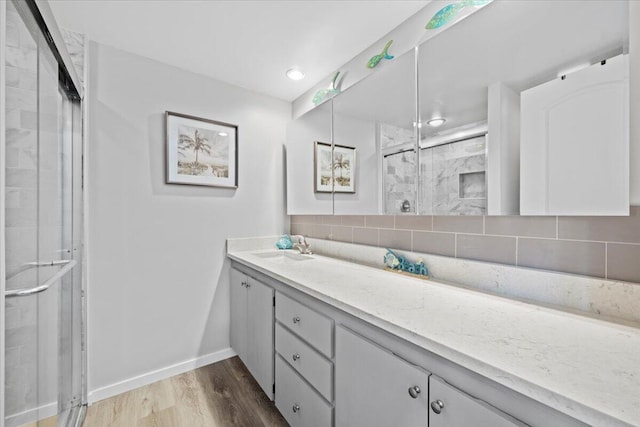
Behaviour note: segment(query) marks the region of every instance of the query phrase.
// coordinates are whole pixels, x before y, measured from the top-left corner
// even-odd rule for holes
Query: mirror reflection
[[[354,193],[334,192],[334,214],[416,214],[416,182],[417,168],[415,116],[415,54],[412,50],[382,65],[380,70],[333,99],[333,132],[336,153],[343,147],[354,147],[357,153],[354,175],[356,185]]]
[[[293,121],[287,127],[287,132],[285,148],[286,152],[287,211],[289,215],[323,214],[330,216],[333,212],[333,203],[330,161],[331,157],[331,102],[326,102]]]
[[[392,61],[383,61],[376,72],[291,124],[287,140],[288,198],[289,214],[302,214],[543,215],[627,215],[629,211],[629,87],[628,62],[629,2],[625,0],[547,1],[495,1]],[[332,165],[314,164],[314,142],[334,143]],[[333,198],[314,187],[314,174],[324,173]]]
[[[579,81],[579,70],[593,66],[612,69],[616,57],[624,52],[628,37],[628,1],[496,1],[419,46],[420,175],[419,212],[423,214],[518,214],[522,195],[524,214],[605,214],[606,208],[599,208],[598,199],[609,205],[610,192],[594,196],[594,188],[611,187],[628,188],[628,171],[623,166],[628,156],[623,106],[625,89],[621,86],[603,88],[603,84],[617,78],[608,76],[600,81],[588,80],[570,90],[563,89]],[[549,94],[532,105],[527,94],[552,81],[561,82]],[[573,199],[585,201],[582,211],[553,207],[553,197],[566,203],[573,194]],[[531,196],[547,187],[558,193],[537,197],[546,209],[532,209]],[[591,120],[597,111],[612,111],[619,111],[607,123]],[[601,161],[583,156],[585,149],[597,153]],[[625,197],[620,206],[628,210],[628,189]],[[600,137],[604,132],[610,135],[606,144]],[[608,93],[595,96],[587,96],[592,91]],[[523,172],[522,193],[519,183]],[[544,146],[546,153],[537,153]],[[606,164],[617,166],[603,169]]]

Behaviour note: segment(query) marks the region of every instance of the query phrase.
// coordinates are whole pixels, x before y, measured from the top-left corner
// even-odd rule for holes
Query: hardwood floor
[[[96,403],[89,407],[84,425],[86,427],[145,427],[149,426],[186,427],[205,426],[209,427],[224,426],[287,426],[286,422],[249,373],[239,358],[235,357],[152,384]]]

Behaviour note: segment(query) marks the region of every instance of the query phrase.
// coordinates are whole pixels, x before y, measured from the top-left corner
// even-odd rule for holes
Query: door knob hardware
[[[410,396],[414,399],[416,399],[421,392],[421,390],[419,386],[413,386],[408,389],[408,391]]]
[[[444,404],[441,400],[436,400],[432,402],[431,403],[430,405],[432,410],[435,414],[440,414],[444,408],[445,405]]]

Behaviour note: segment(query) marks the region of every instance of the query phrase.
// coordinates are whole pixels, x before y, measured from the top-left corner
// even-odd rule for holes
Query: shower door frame
[[[72,118],[71,138],[79,138],[78,143],[73,142],[74,147],[80,147],[80,175],[73,178],[82,180],[80,194],[82,199],[80,209],[82,213],[81,226],[82,241],[78,248],[81,252],[81,263],[76,267],[81,269],[79,289],[81,293],[79,310],[80,320],[80,367],[81,386],[79,392],[77,411],[70,411],[74,416],[66,421],[68,427],[81,425],[86,411],[87,401],[86,289],[86,255],[87,225],[86,164],[83,160],[86,153],[86,122],[86,109],[83,90],[50,7],[46,1],[38,0],[23,0],[25,5],[36,20],[49,45],[58,63],[59,73],[59,87],[69,99],[65,101],[71,104]],[[6,201],[6,122],[6,42],[8,1],[0,1],[0,118],[0,154],[0,200]],[[5,263],[6,244],[5,239],[5,211],[3,202],[0,212],[0,271],[0,388],[4,397],[5,383],[5,301],[6,284]],[[4,426],[5,416],[5,404],[3,396],[0,400],[0,427]],[[78,156],[73,155],[75,162]],[[85,62],[87,52],[85,47]]]
[[[0,200],[6,201],[5,189],[6,183],[5,181],[6,137],[6,99],[6,21],[7,3],[0,0],[0,113],[0,144],[0,153],[4,153],[0,157]],[[0,387],[4,396],[5,382],[5,271],[5,257],[0,255]],[[3,202],[0,212],[0,254],[5,254],[5,211]],[[4,426],[5,413],[4,408],[4,398],[0,399],[0,426]]]

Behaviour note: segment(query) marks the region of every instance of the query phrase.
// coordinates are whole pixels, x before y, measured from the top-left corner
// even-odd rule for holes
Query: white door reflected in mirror
[[[594,215],[629,215],[629,104],[628,55],[620,55],[613,58],[535,87],[523,92],[521,98],[521,215]]]

